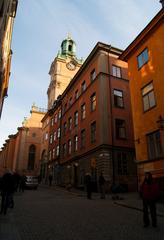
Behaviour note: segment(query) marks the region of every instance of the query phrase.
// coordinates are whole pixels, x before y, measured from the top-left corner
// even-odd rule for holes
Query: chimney
[[[164,8],[164,0],[160,0],[161,5],[162,3],[162,8]]]

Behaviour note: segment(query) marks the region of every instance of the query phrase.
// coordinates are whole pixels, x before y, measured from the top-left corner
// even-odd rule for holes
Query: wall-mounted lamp
[[[158,127],[160,130],[164,130],[164,118],[162,118],[161,114],[156,122],[158,126]]]

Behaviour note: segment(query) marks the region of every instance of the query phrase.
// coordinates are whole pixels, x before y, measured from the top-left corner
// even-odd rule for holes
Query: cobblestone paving
[[[83,196],[77,196],[63,191],[41,188],[36,191],[27,191],[23,194],[17,194],[15,197],[15,208],[9,211],[6,216],[0,215],[0,240],[119,240],[164,240],[164,218],[158,218],[158,228],[155,229],[151,227],[144,229],[142,226],[142,212],[126,208],[113,204],[112,200],[108,197],[106,200],[102,200],[95,196],[93,200],[88,200]]]

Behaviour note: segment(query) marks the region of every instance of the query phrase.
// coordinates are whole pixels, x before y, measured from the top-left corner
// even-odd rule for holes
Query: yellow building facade
[[[164,85],[163,81],[164,71],[164,7],[143,30],[136,38],[126,49],[120,57],[120,59],[128,62],[128,71],[130,83],[132,110],[133,115],[136,157],[136,162],[138,166],[138,174],[139,184],[142,182],[145,172],[150,171],[162,183],[164,180],[164,104]]]

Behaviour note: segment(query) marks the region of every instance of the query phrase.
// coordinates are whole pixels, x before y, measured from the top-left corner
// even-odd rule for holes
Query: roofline
[[[122,50],[118,48],[116,48],[110,45],[100,42],[98,42],[93,49],[87,58],[81,66],[80,68],[68,85],[67,88],[66,88],[61,96],[61,99],[63,99],[69,90],[76,81],[77,79],[83,71],[88,65],[88,64],[95,55],[99,50],[104,50],[104,51],[112,53],[118,56],[120,56],[121,53],[122,55],[123,50]]]
[[[127,61],[128,60],[131,53],[131,52],[135,50],[137,46],[149,33],[151,31],[159,24],[160,24],[164,16],[164,8],[162,8],[155,16],[146,26],[139,34],[131,43],[123,52],[120,56],[119,59],[125,61]]]

